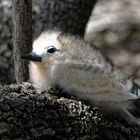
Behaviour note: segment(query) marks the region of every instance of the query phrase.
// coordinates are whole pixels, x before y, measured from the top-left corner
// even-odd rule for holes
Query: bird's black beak
[[[42,62],[42,57],[38,55],[37,54],[32,52],[33,53],[31,53],[21,56],[22,59],[25,59],[31,61]]]

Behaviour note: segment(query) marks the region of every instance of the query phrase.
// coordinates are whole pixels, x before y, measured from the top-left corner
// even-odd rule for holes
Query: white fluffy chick
[[[116,112],[120,114],[127,122],[139,125],[140,123],[128,110],[135,109],[138,107],[139,98],[136,95],[132,94],[129,90],[128,84],[130,80],[123,74],[109,63],[104,56],[99,50],[82,40],[76,37],[70,35],[64,34],[58,31],[48,31],[43,33],[33,42],[33,46],[32,53],[26,55],[21,58],[27,59],[31,61],[29,66],[30,74],[30,79],[37,88],[41,90],[44,90],[50,87],[58,87],[62,89],[66,93],[76,96],[89,102],[90,104],[95,105],[107,111],[112,112]]]

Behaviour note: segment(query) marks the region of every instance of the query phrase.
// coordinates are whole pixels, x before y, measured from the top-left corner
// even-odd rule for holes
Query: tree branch
[[[6,139],[15,140],[19,139],[24,140],[32,140],[30,139],[37,140],[70,140],[74,139],[77,140],[105,140],[103,139],[112,140],[116,140],[120,139],[129,140],[135,140],[140,138],[140,130],[126,124],[122,120],[122,122],[117,119],[106,114],[101,113],[101,111],[94,107],[87,106],[82,102],[75,99],[69,99],[62,97],[58,96],[53,93],[46,92],[39,94],[34,87],[30,84],[26,84],[22,85],[14,85],[6,86],[0,90],[0,139]]]
[[[17,83],[20,83],[24,81],[27,81],[29,76],[28,75],[28,63],[22,60],[21,60],[20,56],[24,54],[25,54],[31,50],[32,42],[32,0],[26,0],[22,1],[16,0],[12,0],[13,14],[13,46],[14,44],[13,50],[15,73],[15,75]]]

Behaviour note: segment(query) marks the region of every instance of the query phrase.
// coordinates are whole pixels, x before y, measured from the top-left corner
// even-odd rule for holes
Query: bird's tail
[[[130,103],[131,107],[129,110],[133,115],[139,118],[140,118],[140,98],[136,98],[138,99],[132,99],[127,101]]]

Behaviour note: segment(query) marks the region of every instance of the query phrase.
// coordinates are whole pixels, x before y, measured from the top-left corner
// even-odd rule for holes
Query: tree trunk
[[[52,29],[57,28],[61,30],[62,31],[70,33],[76,35],[83,36],[85,32],[85,28],[91,14],[93,8],[97,0],[58,0],[45,0],[41,8],[41,10],[38,16],[37,21],[34,28],[34,33],[32,34],[36,35],[33,37],[35,38],[43,31],[47,29]]]
[[[17,83],[20,83],[24,81],[28,80],[28,63],[20,59],[21,55],[26,54],[31,50],[32,40],[32,0],[12,0],[13,14],[13,43],[14,47],[13,48],[14,64],[15,70],[15,75]]]

